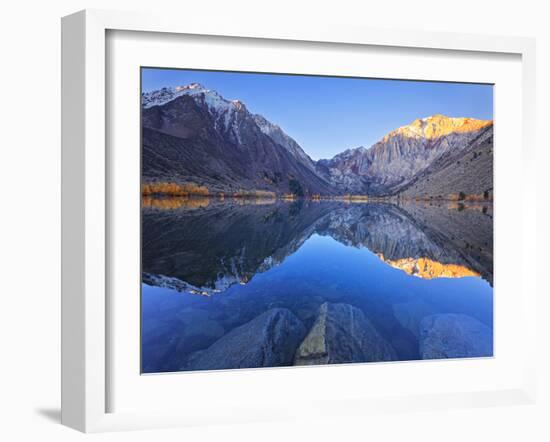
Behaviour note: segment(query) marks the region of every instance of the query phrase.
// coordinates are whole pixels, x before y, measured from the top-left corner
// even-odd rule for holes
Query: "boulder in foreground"
[[[207,370],[282,366],[292,365],[293,360],[296,349],[305,335],[306,330],[303,324],[290,310],[282,308],[274,308],[260,315],[249,322],[234,329],[219,339],[207,349],[194,354],[185,368],[187,370]]]
[[[490,328],[472,317],[462,314],[438,314],[425,317],[420,324],[420,354],[423,359],[459,358],[468,357],[489,357],[493,355],[493,332]]]
[[[385,361],[397,359],[395,351],[391,345],[382,337],[371,323],[359,309],[348,304],[338,303],[323,303],[320,308],[319,314],[312,328],[296,352],[295,365],[309,365]]]

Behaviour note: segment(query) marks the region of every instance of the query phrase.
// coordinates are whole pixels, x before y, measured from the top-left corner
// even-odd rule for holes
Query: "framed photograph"
[[[183,25],[169,17],[85,10],[63,19],[63,133],[62,422],[85,432],[321,416],[360,415],[373,412],[481,406],[533,402],[536,389],[534,372],[536,284],[527,271],[528,257],[534,253],[534,132],[534,43],[531,39],[345,28],[299,29],[255,25],[237,26],[198,20]]]

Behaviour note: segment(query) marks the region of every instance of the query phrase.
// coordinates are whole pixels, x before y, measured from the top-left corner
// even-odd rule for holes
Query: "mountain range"
[[[250,112],[244,103],[238,100],[227,100],[218,93],[197,83],[163,89],[142,93],[142,178],[144,184],[167,183],[185,184],[190,183],[206,187],[210,194],[269,193],[276,195],[311,196],[365,195],[382,197],[435,199],[492,199],[493,183],[493,122],[462,117],[458,118],[436,115],[418,119],[389,133],[371,147],[358,147],[347,150],[330,159],[313,160],[292,137],[285,133],[283,129],[263,116]]]

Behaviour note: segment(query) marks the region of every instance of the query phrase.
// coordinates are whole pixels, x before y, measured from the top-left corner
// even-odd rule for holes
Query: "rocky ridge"
[[[397,195],[420,175],[425,172],[441,158],[459,156],[464,152],[483,134],[492,135],[492,121],[477,120],[469,118],[452,118],[440,115],[416,120],[410,124],[397,129],[384,136],[380,141],[368,149],[362,147],[348,150],[329,160],[319,160],[320,168],[332,183],[347,193],[377,195]],[[465,177],[464,182],[470,182],[475,186],[477,180]],[[480,194],[484,191],[476,187],[473,191]],[[477,186],[483,189],[488,186],[484,185]],[[410,191],[407,195],[411,196],[414,192]],[[452,172],[451,166],[447,172]],[[460,191],[453,189],[456,194]],[[489,174],[492,178],[492,169]]]

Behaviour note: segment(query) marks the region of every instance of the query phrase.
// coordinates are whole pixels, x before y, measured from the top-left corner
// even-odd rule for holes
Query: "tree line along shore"
[[[142,184],[141,189],[142,196],[147,197],[192,197],[215,198],[223,199],[226,198],[251,198],[274,199],[290,200],[303,199],[317,201],[323,200],[348,201],[360,202],[365,201],[452,201],[479,202],[493,202],[493,195],[492,191],[487,191],[477,194],[467,194],[463,192],[458,192],[445,195],[427,195],[405,196],[401,194],[380,196],[360,194],[327,195],[315,194],[277,193],[272,191],[252,189],[254,190],[239,189],[235,191],[225,192],[221,191],[215,192],[211,192],[207,186],[201,185],[194,183],[186,183],[182,184],[174,182],[154,182]]]

